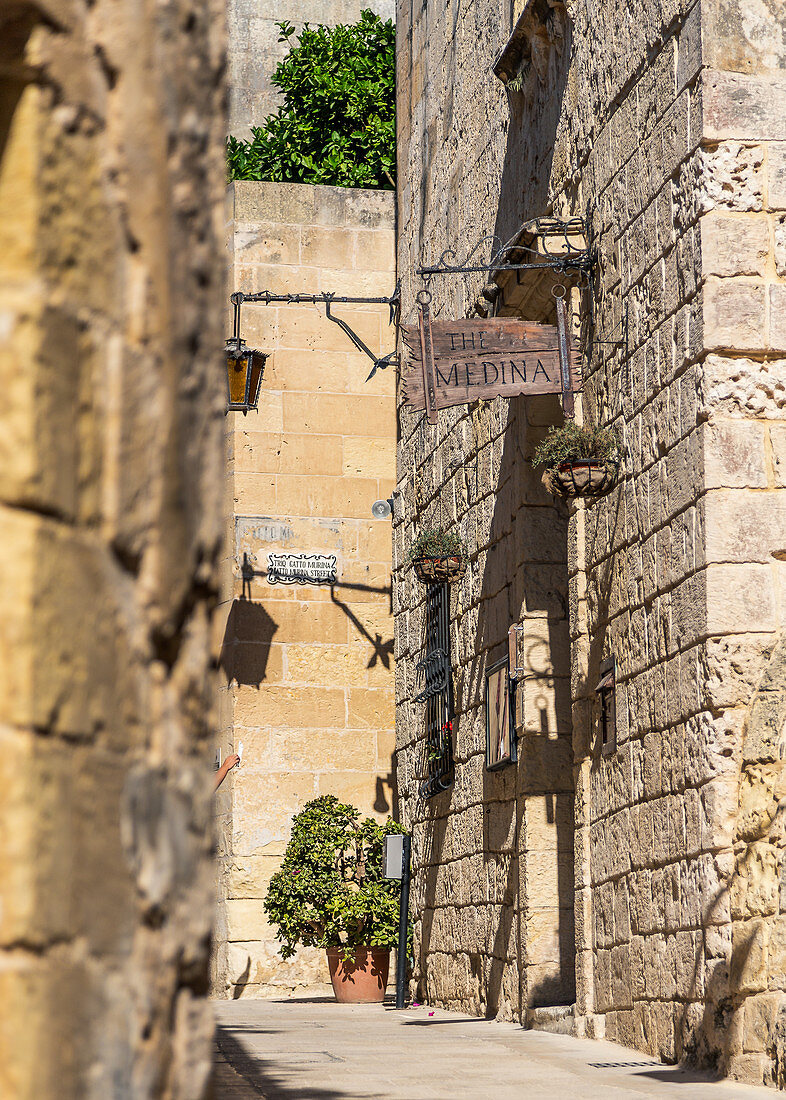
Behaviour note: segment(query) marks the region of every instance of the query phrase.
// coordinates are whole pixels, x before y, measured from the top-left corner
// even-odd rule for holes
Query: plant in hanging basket
[[[566,497],[596,497],[607,493],[616,482],[620,464],[620,450],[615,433],[605,428],[578,425],[570,419],[563,426],[551,428],[545,439],[537,446],[533,458],[533,465],[546,465],[543,480],[545,486],[552,493]]]
[[[466,568],[466,549],[459,535],[454,532],[445,532],[441,529],[423,530],[410,549],[408,557],[419,580],[424,583],[435,583],[452,582],[463,576]]]

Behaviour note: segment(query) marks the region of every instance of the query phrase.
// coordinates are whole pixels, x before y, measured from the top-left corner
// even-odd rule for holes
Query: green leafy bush
[[[232,137],[227,140],[230,179],[305,183],[376,189],[394,189],[395,185],[395,25],[366,9],[357,24],[333,27],[305,27],[273,75],[272,83],[284,93],[284,104],[259,127],[252,127],[253,136],[248,142]],[[289,41],[296,28],[283,21],[279,41]]]
[[[409,551],[409,562],[424,558],[457,557],[462,558],[466,556],[466,548],[459,534],[455,532],[444,532],[441,528],[422,531],[412,545]]]
[[[598,427],[579,426],[572,420],[567,420],[563,426],[551,428],[544,440],[539,443],[535,450],[532,461],[534,465],[545,465],[551,469],[563,463],[578,462],[594,462],[606,464],[616,464],[619,460],[619,446],[615,434],[610,430]]]
[[[329,794],[309,802],[293,819],[292,832],[281,867],[272,877],[264,904],[269,920],[276,925],[281,954],[285,959],[295,954],[297,946],[343,947],[348,956],[358,946],[394,947],[397,943],[400,882],[382,878],[384,835],[404,832],[401,826],[390,820],[382,826],[369,817],[360,822],[358,810]]]

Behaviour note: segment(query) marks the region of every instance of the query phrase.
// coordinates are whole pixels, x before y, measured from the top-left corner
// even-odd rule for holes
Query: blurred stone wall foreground
[[[209,1069],[211,1021],[205,998],[212,904],[208,736],[214,719],[210,633],[221,539],[223,397],[221,363],[223,279],[220,203],[224,186],[223,9],[219,3],[41,1],[3,5],[0,29],[0,625],[0,1095],[18,1100],[204,1096]]]

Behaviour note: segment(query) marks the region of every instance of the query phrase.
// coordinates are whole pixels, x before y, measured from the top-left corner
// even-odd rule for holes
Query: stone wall
[[[397,734],[401,804],[414,838],[415,981],[420,994],[455,1008],[511,1018],[573,1000],[573,820],[566,508],[547,493],[527,459],[560,412],[555,398],[461,406],[440,413],[438,428],[428,428],[421,414],[401,406],[397,480],[403,507],[395,525],[397,700]],[[462,258],[483,234],[496,231],[505,239],[528,214],[538,213],[538,195],[525,195],[522,208],[515,180],[540,153],[538,121],[548,133],[557,113],[543,96],[522,135],[508,132],[505,92],[489,71],[511,28],[497,5],[480,2],[463,9],[419,8],[411,24],[409,8],[399,8],[399,262],[405,323],[414,320],[415,268],[420,259],[433,261],[449,246]],[[413,701],[421,686],[415,667],[423,652],[424,589],[403,562],[417,532],[436,524],[458,530],[467,544],[470,568],[452,593],[451,646],[456,714],[452,731],[456,771],[453,789],[425,803],[418,793],[424,765],[424,704]],[[526,672],[518,690],[516,720],[522,759],[518,767],[491,773],[485,770],[484,677],[489,666],[506,655],[508,627],[516,622],[524,628],[518,654]],[[485,280],[481,274],[466,278],[439,277],[430,283],[436,317],[461,317],[471,311]],[[553,300],[549,297],[534,318],[552,321]]]
[[[415,978],[419,995],[460,1010],[517,1019],[530,1008],[573,1001],[572,785],[564,508],[555,505],[531,469],[521,468],[554,410],[550,402],[526,409],[519,398],[510,404],[439,414],[447,423],[441,449],[417,416],[403,409],[399,490],[407,506],[395,530],[397,634],[397,737],[400,793],[405,820],[413,831],[414,863]],[[403,563],[407,547],[420,530],[440,524],[459,529],[469,548],[469,570],[452,591],[451,642],[455,706],[452,734],[456,773],[453,789],[424,803],[418,791],[426,768],[424,705],[413,698],[424,686],[414,667],[423,655],[425,589]],[[486,772],[484,687],[487,668],[506,655],[508,626],[521,623],[520,660],[527,671],[518,692],[516,723],[522,759],[518,768]],[[497,472],[496,490],[489,479],[492,468]]]
[[[394,18],[394,0],[375,0],[369,3],[358,0],[276,0],[276,4],[262,7],[254,0],[229,0],[227,11],[229,38],[228,60],[229,106],[229,133],[240,138],[250,137],[250,127],[259,126],[278,108],[282,98],[271,82],[272,74],[295,40],[280,41],[279,23],[287,21],[295,26],[299,32],[306,23],[312,26],[333,26],[358,22],[362,10],[371,9],[385,19]]]
[[[487,639],[498,654],[507,623],[532,614],[527,588],[549,563],[551,598],[569,594],[572,717],[557,709],[548,731],[573,731],[575,872],[576,1026],[672,1059],[693,1058],[736,1076],[771,1082],[782,1078],[782,934],[777,893],[781,862],[779,713],[783,503],[779,436],[786,382],[781,325],[783,169],[783,15],[775,4],[715,3],[520,5],[521,90],[505,92],[488,71],[514,26],[478,0],[463,9],[399,10],[400,264],[407,320],[413,316],[413,266],[451,246],[460,256],[485,231],[507,238],[523,220],[544,213],[587,216],[599,266],[590,290],[572,294],[587,354],[580,417],[616,427],[626,452],[621,486],[598,503],[571,505],[564,555],[564,513],[534,497],[526,462],[542,424],[559,421],[558,410],[513,402],[442,412],[437,430],[403,409],[398,482],[408,504],[394,544],[398,568],[413,527],[441,515],[459,526],[470,546],[471,569],[455,596],[453,662],[457,672],[456,779],[452,792],[423,805],[415,781],[422,721],[411,702],[418,645],[418,593],[402,571],[397,606],[399,781],[416,838],[419,980],[432,997],[487,1011],[524,1013],[533,1003],[524,969],[537,938],[527,908],[548,888],[520,886],[540,865],[527,851],[525,783],[536,773],[527,756],[536,742],[523,722],[518,770],[482,776],[482,688]],[[432,281],[436,314],[459,317],[479,308],[540,320],[549,317],[550,278],[513,276],[484,300],[479,275]],[[618,748],[601,754],[596,686],[603,657],[617,658]],[[568,659],[553,632],[543,653],[557,696]],[[510,799],[503,862],[490,828],[500,790]],[[540,503],[546,552],[527,547],[532,503]],[[546,772],[554,796],[570,790],[563,757]],[[512,970],[518,956],[519,999],[496,991]],[[556,844],[545,865],[553,883],[568,847]]]
[[[53,2],[6,5],[0,20],[3,62],[0,90],[0,349],[0,720],[0,1094],[10,1098],[203,1097],[209,1075],[213,1021],[205,998],[212,917],[209,745],[215,720],[210,632],[221,556],[222,300],[224,289],[220,212],[223,189],[223,22],[220,7],[197,1],[186,20],[173,3],[143,10],[128,3],[77,5]]]
[[[293,815],[311,798],[330,793],[381,819],[395,812],[390,520],[373,521],[370,507],[394,488],[395,378],[392,368],[366,380],[374,364],[354,349],[346,333],[326,318],[323,305],[244,306],[242,330],[250,345],[269,352],[257,411],[228,414],[229,506],[222,655],[223,707],[221,746],[224,755],[243,742],[243,766],[228,777],[218,796],[221,895],[215,987],[219,996],[267,996],[322,986],[328,980],[322,952],[307,950],[283,962],[261,903],[285,848]],[[230,279],[235,290],[387,297],[394,288],[394,194],[302,185],[238,182],[229,187]],[[332,585],[270,584],[267,578],[269,553],[319,553],[337,556],[337,582]],[[373,350],[384,354],[395,346],[387,305],[335,305],[334,312],[345,319]]]
[[[625,447],[625,477],[619,490],[595,506],[577,509],[571,523],[575,748],[582,758],[579,810],[583,844],[579,983],[587,1016],[602,1017],[606,1036],[673,1060],[687,1057],[754,1081],[772,1081],[780,960],[763,986],[750,973],[761,965],[750,942],[762,934],[756,918],[771,912],[761,898],[760,840],[736,824],[738,795],[746,709],[784,622],[777,592],[786,499],[776,477],[769,422],[783,416],[782,378],[777,312],[765,312],[780,292],[776,260],[777,194],[768,194],[765,164],[779,159],[771,105],[782,95],[783,81],[772,72],[767,40],[781,33],[774,12],[751,38],[747,5],[728,5],[722,20],[714,3],[688,6],[673,25],[597,136],[582,172],[582,185],[593,197],[603,290],[599,326],[622,327],[624,346],[593,358],[583,407],[592,420],[616,424]],[[618,749],[612,757],[598,756],[596,683],[599,660],[612,653],[618,660]],[[768,870],[776,858],[770,837]]]

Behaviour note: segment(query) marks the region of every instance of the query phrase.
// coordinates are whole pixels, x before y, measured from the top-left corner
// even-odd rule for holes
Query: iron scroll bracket
[[[542,217],[523,223],[505,244],[495,233],[481,237],[469,251],[463,260],[457,260],[455,250],[446,248],[435,264],[421,264],[416,270],[417,275],[425,279],[440,275],[461,275],[484,272],[494,274],[507,271],[544,270],[567,276],[575,273],[586,285],[591,277],[596,261],[595,251],[590,247],[576,248],[574,242],[578,236],[586,241],[588,221],[580,217],[565,219]],[[554,251],[553,244],[559,241],[559,251]],[[529,238],[531,243],[524,243],[523,237]]]
[[[384,304],[389,307],[391,324],[396,320],[400,303],[400,282],[390,296],[363,297],[353,296],[340,296],[332,292],[326,292],[315,294],[300,293],[292,294],[277,294],[267,291],[247,294],[241,291],[234,292],[230,298],[233,308],[233,338],[236,342],[240,337],[241,308],[245,303],[262,305],[281,304],[293,305],[302,304],[324,304],[326,318],[339,326],[346,334],[357,349],[372,360],[373,366],[365,381],[370,380],[379,369],[385,369],[392,364],[397,365],[398,357],[395,351],[381,357],[376,355],[346,321],[332,312],[332,306],[339,304]]]
[[[442,647],[437,647],[416,665],[416,671],[423,674],[425,685],[423,690],[413,698],[413,702],[418,703],[438,695],[448,687],[450,675],[450,661],[448,653]]]

